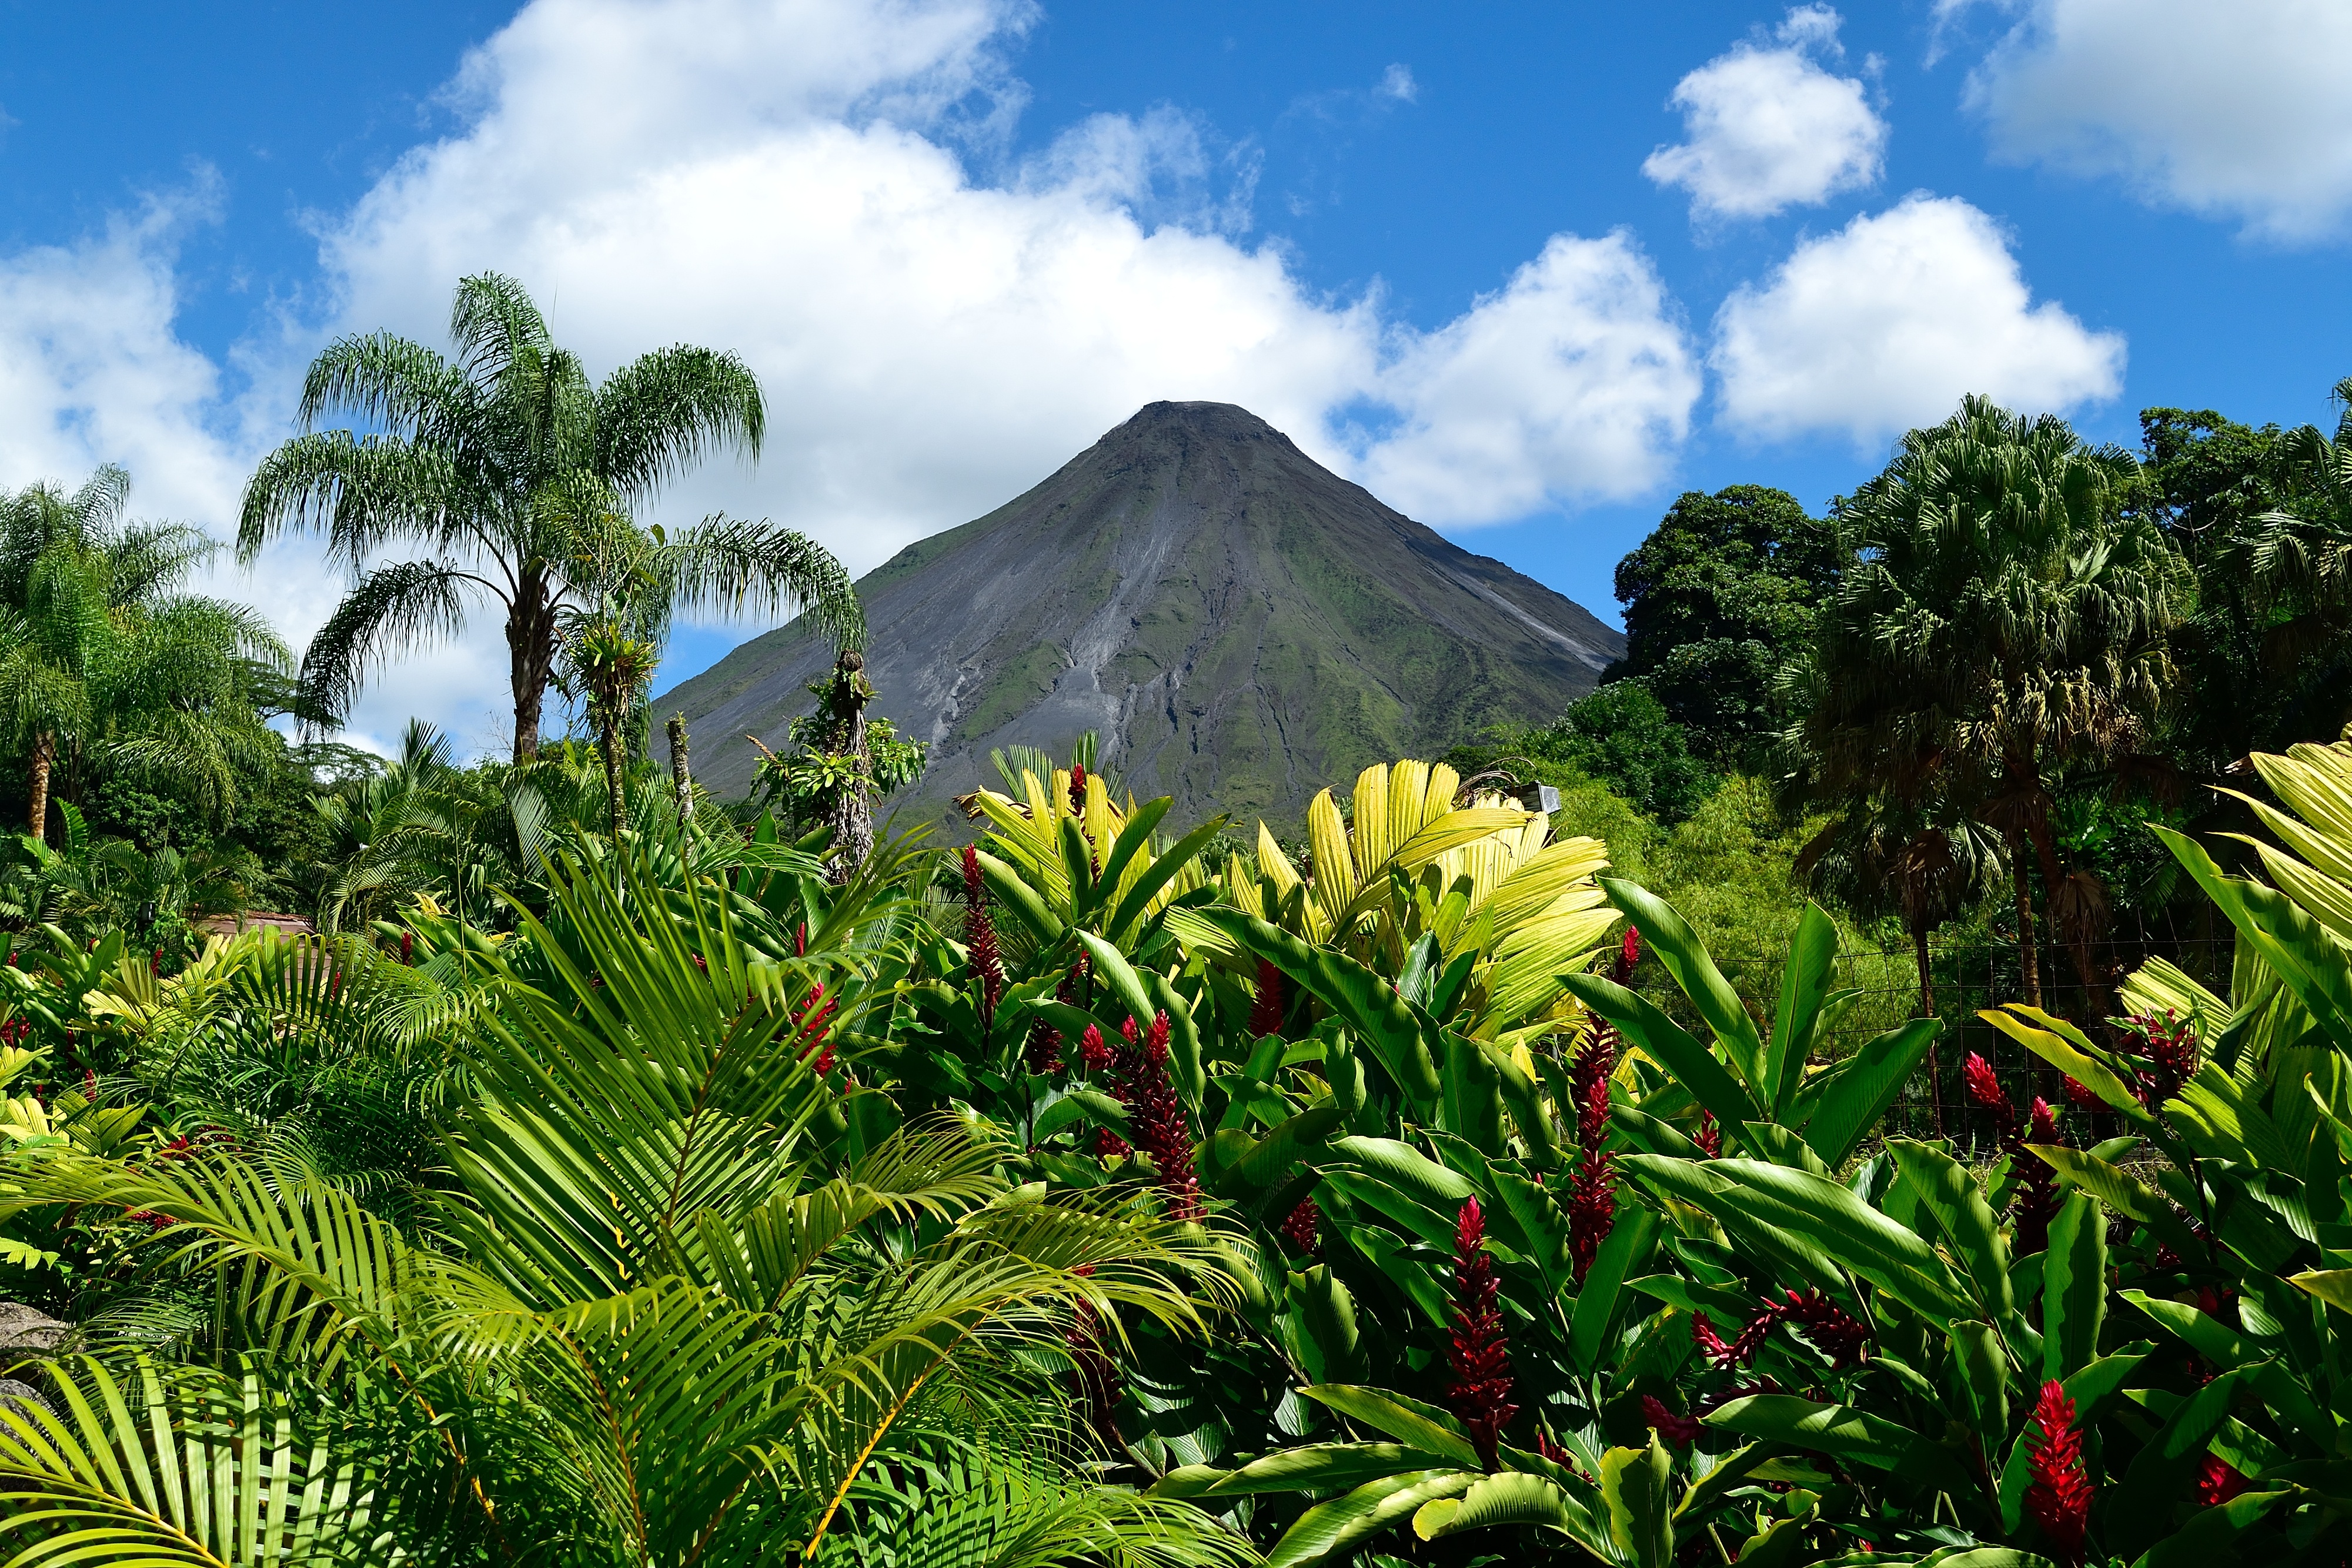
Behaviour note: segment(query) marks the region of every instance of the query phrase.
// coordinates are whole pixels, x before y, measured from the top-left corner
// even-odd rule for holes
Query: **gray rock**
[[[54,1416],[57,1411],[36,1387],[16,1378],[0,1378],[0,1405],[31,1416],[34,1406]]]
[[[68,1343],[76,1326],[52,1318],[23,1303],[0,1301],[0,1364],[29,1355],[47,1355],[72,1348]]]

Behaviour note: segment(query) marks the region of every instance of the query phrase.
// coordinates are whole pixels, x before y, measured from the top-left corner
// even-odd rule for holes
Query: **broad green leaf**
[[[1611,900],[1642,931],[1645,944],[1665,967],[1719,1042],[1759,1106],[1775,1099],[1774,1087],[1765,1081],[1764,1050],[1753,1019],[1687,923],[1663,900],[1631,882],[1604,877],[1597,880]],[[1763,1120],[1761,1114],[1752,1113],[1738,1120]]]
[[[1727,1128],[1736,1129],[1748,1123],[1765,1120],[1753,1099],[1707,1046],[1675,1023],[1648,999],[1602,977],[1580,972],[1561,975],[1561,984],[1592,1011],[1614,1024],[1625,1037],[1660,1064]]]
[[[1669,1490],[1673,1460],[1653,1430],[1645,1448],[1614,1448],[1601,1458],[1601,1486],[1609,1518],[1609,1534],[1622,1556],[1638,1568],[1668,1568],[1674,1560],[1674,1515]]]
[[[1091,932],[1080,931],[1076,934],[1088,954],[1092,975],[1110,990],[1112,997],[1136,1019],[1139,1029],[1150,1023],[1157,1009],[1143,981],[1117,946]]]
[[[976,859],[989,891],[1000,905],[1012,912],[1042,948],[1059,940],[1063,933],[1062,922],[1052,914],[1042,896],[1009,865],[984,852],[976,852]]]
[[[2119,1291],[2121,1297],[2159,1323],[2200,1354],[2227,1370],[2245,1366],[2262,1358],[2263,1353],[2247,1342],[2242,1334],[2190,1305],[2151,1297],[2137,1289]]]
[[[1370,1482],[1340,1497],[1310,1508],[1285,1532],[1266,1556],[1265,1568],[1300,1568],[1329,1560],[1415,1513],[1424,1503],[1436,1498],[1458,1496],[1484,1477],[1475,1470],[1431,1469],[1396,1475]]]
[[[1490,1042],[1475,1042],[1489,1069],[1495,1073],[1498,1091],[1527,1150],[1526,1164],[1539,1172],[1562,1169],[1566,1155],[1553,1119],[1545,1104],[1538,1084],[1524,1072],[1511,1056]]]
[[[1444,1089],[1427,1037],[1412,1011],[1383,977],[1345,956],[1311,945],[1242,911],[1212,907],[1199,911],[1200,917],[1228,935],[1255,956],[1266,959],[1356,1029],[1401,1092],[1423,1114],[1435,1111]]]
[[[2234,1559],[2236,1538],[2294,1493],[2285,1490],[2243,1493],[2225,1503],[2199,1510],[2183,1527],[2150,1548],[2133,1568],[2215,1568]]]
[[[1594,1520],[1590,1511],[1555,1480],[1527,1472],[1505,1471],[1482,1477],[1458,1499],[1438,1499],[1422,1506],[1413,1518],[1413,1531],[1424,1542],[1482,1528],[1512,1525],[1533,1525],[1562,1531],[1590,1549],[1604,1552],[1610,1543],[1607,1532]]]
[[[2014,1312],[2008,1278],[2010,1258],[2007,1240],[1972,1172],[1939,1150],[1914,1140],[1889,1138],[1886,1145],[1902,1172],[1959,1255],[1968,1271],[1979,1306],[1992,1322],[2006,1332]]]
[[[2114,1110],[2140,1125],[2153,1127],[2153,1120],[2137,1096],[2113,1070],[2067,1040],[2059,1029],[2042,1026],[2060,1024],[2061,1020],[2022,1004],[2010,1004],[2003,1009],[1980,1010],[1978,1016],[2028,1048],[2068,1077],[2092,1090]]]
[[[1495,1188],[1528,1244],[1527,1256],[1543,1276],[1548,1292],[1559,1295],[1572,1281],[1572,1261],[1570,1246],[1572,1228],[1569,1217],[1551,1191],[1502,1166],[1491,1172]]]
[[[1159,856],[1123,894],[1108,924],[1108,929],[1118,940],[1134,941],[1152,902],[1223,830],[1230,818],[1221,814],[1201,824]]]
[[[1820,1404],[1793,1396],[1767,1394],[1732,1401],[1704,1417],[1706,1425],[1751,1437],[1851,1459],[1951,1491],[1975,1493],[1977,1487],[1948,1449],[1906,1427],[1851,1406]]]
[[[1218,1472],[1208,1485],[1181,1495],[1219,1497],[1262,1493],[1335,1490],[1409,1470],[1426,1470],[1440,1462],[1433,1456],[1393,1443],[1329,1443],[1277,1451],[1229,1472]],[[1156,1485],[1150,1495],[1167,1495]]]
[[[1456,1464],[1477,1467],[1483,1464],[1477,1450],[1455,1418],[1434,1407],[1390,1390],[1346,1385],[1318,1385],[1301,1390],[1304,1396],[1422,1451]]]
[[[1697,1163],[1640,1155],[1621,1156],[1620,1165],[1651,1184],[1705,1208],[1727,1225],[1743,1218],[1778,1227],[1808,1242],[1944,1329],[1953,1319],[1974,1315],[1969,1301],[1951,1270],[1919,1236],[1863,1202],[1841,1184],[1805,1172],[1752,1161],[1727,1159]]]
[[[1648,1261],[1659,1224],[1657,1214],[1646,1207],[1629,1203],[1619,1207],[1611,1233],[1599,1250],[1574,1301],[1568,1354],[1570,1368],[1580,1375],[1592,1373],[1609,1344],[1609,1331],[1616,1317],[1625,1278]]]
[[[2193,1483],[2192,1472],[2230,1409],[2242,1375],[2240,1371],[2224,1371],[2179,1406],[2155,1437],[2137,1451],[2103,1518],[2108,1542],[2131,1556],[2150,1547],[2169,1527],[2174,1501]]]
[[[1954,1322],[1947,1339],[1952,1375],[1961,1409],[1985,1453],[1996,1451],[2007,1432],[2009,1415],[2009,1363],[1998,1331],[1991,1323],[1979,1321]]]
[[[1804,1124],[1805,1141],[1827,1165],[1840,1167],[1861,1141],[1875,1127],[1942,1030],[1939,1019],[1914,1019],[1873,1038],[1845,1061],[1820,1075],[1823,1082]]]
[[[2071,1190],[2088,1193],[2112,1210],[2149,1227],[2160,1239],[2184,1258],[2201,1256],[2207,1251],[2204,1244],[2171,1204],[2138,1180],[2095,1155],[2063,1146],[2028,1145],[2027,1152],[2053,1166],[2062,1184]]]
[[[2068,1377],[2094,1362],[2105,1318],[2107,1283],[2106,1217],[2095,1199],[2084,1192],[2070,1193],[2051,1222],[2042,1274],[2043,1379]]]
[[[1759,1098],[1775,1117],[1781,1115],[1804,1076],[1804,1069],[1833,977],[1840,938],[1834,922],[1819,904],[1809,900],[1790,948],[1779,1010],[1767,1051]]]
[[[1188,1110],[1198,1115],[1207,1086],[1199,1031],[1190,1005],[1165,976],[1153,970],[1143,977],[1148,996],[1156,1012],[1165,1012],[1171,1019],[1168,1067],[1171,1082]]]
[[[1160,797],[1138,806],[1104,857],[1099,876],[1095,879],[1084,906],[1073,908],[1073,923],[1085,924],[1118,884],[1132,860],[1148,846],[1154,828],[1173,804],[1172,797]],[[1110,934],[1118,937],[1115,923]]]
[[[1354,1300],[1347,1286],[1325,1265],[1318,1264],[1289,1277],[1288,1314],[1297,1344],[1302,1369],[1318,1383],[1346,1384],[1365,1374],[1364,1358],[1359,1340]]]

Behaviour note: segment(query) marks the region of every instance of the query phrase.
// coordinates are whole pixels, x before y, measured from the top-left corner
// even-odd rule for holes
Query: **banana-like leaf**
[[[1342,1554],[1392,1525],[1409,1518],[1432,1499],[1458,1496],[1484,1477],[1475,1469],[1427,1469],[1391,1476],[1362,1485],[1340,1497],[1310,1508],[1283,1534],[1265,1557],[1265,1568],[1295,1568],[1343,1560]]]
[[[1818,1403],[1793,1396],[1767,1394],[1731,1401],[1703,1418],[1710,1426],[1748,1437],[1846,1458],[1888,1471],[1910,1480],[1959,1493],[1975,1495],[1980,1490],[1949,1450],[1906,1427],[1851,1406]]]
[[[1653,1429],[1645,1448],[1614,1448],[1601,1457],[1601,1485],[1608,1517],[1612,1555],[1631,1568],[1669,1568],[1675,1558],[1674,1511],[1669,1491],[1673,1461]]]
[[[1976,1301],[1983,1314],[2005,1333],[2014,1326],[2015,1312],[2009,1279],[2010,1256],[2007,1238],[1971,1172],[1941,1150],[1912,1140],[1889,1138],[1886,1143],[1906,1181],[1935,1220],[1966,1268]]]
[[[1272,1493],[1331,1491],[1412,1470],[1425,1470],[1442,1462],[1436,1457],[1396,1443],[1334,1443],[1306,1446],[1273,1453],[1222,1476],[1204,1489],[1171,1492],[1164,1482],[1152,1489],[1152,1494],[1217,1497]]]
[[[1455,1464],[1476,1468],[1482,1463],[1478,1451],[1455,1418],[1433,1407],[1391,1390],[1346,1385],[1322,1385],[1302,1389],[1303,1395],[1422,1451]]]
[[[1579,1375],[1589,1375],[1598,1366],[1608,1343],[1609,1330],[1617,1318],[1624,1280],[1647,1263],[1659,1227],[1658,1216],[1652,1209],[1630,1204],[1619,1207],[1611,1233],[1599,1250],[1575,1299],[1571,1318],[1568,1361]]]
[[[1766,1053],[1759,1098],[1776,1118],[1782,1113],[1804,1077],[1804,1066],[1812,1048],[1833,977],[1839,938],[1834,921],[1816,904],[1809,901],[1791,944],[1778,1015]]]
[[[2105,1320],[2107,1249],[2105,1215],[2095,1199],[2084,1192],[2070,1193],[2051,1222],[2042,1276],[2043,1379],[2066,1379],[2095,1360],[2100,1334]]]
[[[1733,1129],[1765,1119],[1754,1100],[1707,1047],[1676,1024],[1652,1002],[1604,977],[1587,974],[1563,974],[1562,984],[1591,1010],[1616,1026],[1626,1038],[1663,1066],[1726,1128]]]
[[[1601,884],[1613,904],[1641,930],[1645,941],[1716,1037],[1759,1110],[1777,1099],[1778,1080],[1768,1080],[1764,1048],[1754,1020],[1689,925],[1662,899],[1632,883],[1601,877]],[[1764,1120],[1760,1113],[1753,1113],[1738,1120]]]
[[[1942,1030],[1939,1019],[1913,1019],[1873,1038],[1843,1062],[1820,1075],[1820,1088],[1808,1095],[1812,1103],[1803,1124],[1805,1142],[1822,1160],[1832,1167],[1840,1166],[1878,1123]]]
[[[1435,1112],[1444,1092],[1428,1032],[1384,977],[1340,954],[1318,948],[1242,911],[1211,908],[1199,911],[1199,918],[1218,928],[1255,956],[1274,963],[1285,975],[1347,1020],[1370,1048],[1398,1090],[1423,1115]]]
[[[1413,1532],[1426,1542],[1478,1529],[1512,1525],[1533,1525],[1561,1531],[1608,1561],[1609,1533],[1593,1519],[1591,1510],[1553,1479],[1526,1472],[1507,1471],[1481,1477],[1462,1497],[1435,1500],[1423,1505],[1413,1517]]]

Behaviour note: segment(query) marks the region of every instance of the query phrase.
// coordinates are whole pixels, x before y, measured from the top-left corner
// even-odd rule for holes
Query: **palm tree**
[[[164,779],[218,817],[235,806],[238,775],[266,761],[273,746],[256,700],[291,663],[286,646],[250,607],[173,590],[215,549],[211,539],[188,525],[124,521],[129,476],[110,465],[72,494],[39,483],[0,501],[0,711],[29,754],[28,831],[43,841],[55,774],[61,760],[71,780],[89,763]]]
[[[2002,833],[2012,879],[2025,994],[2038,1005],[2041,994],[2027,856],[2030,842],[2084,985],[2096,988],[2087,944],[2096,901],[2059,866],[2049,822],[2053,777],[2065,767],[2113,763],[2143,740],[2172,673],[2165,640],[2186,603],[2188,572],[2152,523],[2121,511],[2137,465],[2121,448],[2091,448],[2056,417],[2023,418],[1973,396],[1944,424],[1907,434],[1893,464],[1841,508],[1858,551],[1823,610],[1813,648],[1791,678],[1811,704],[1790,733],[1794,796],[1835,803],[1878,797],[1901,809],[1943,800]]]
[[[284,529],[320,528],[353,585],[304,655],[304,681],[324,706],[342,710],[381,661],[463,629],[469,601],[499,605],[509,648],[516,761],[537,752],[543,697],[556,669],[562,608],[585,609],[605,595],[645,607],[657,643],[673,610],[690,604],[808,612],[822,632],[857,641],[863,625],[847,574],[824,549],[794,531],[718,515],[675,536],[638,526],[629,509],[719,447],[756,456],[764,431],[764,403],[753,373],[734,355],[683,345],[647,353],[593,384],[576,355],[556,346],[539,310],[517,281],[488,273],[461,281],[450,318],[456,360],[389,333],[343,339],[311,365],[298,413],[305,431],[266,458],[246,488],[238,539],[246,560]],[[376,427],[372,433],[310,428],[333,410]],[[400,545],[423,552],[406,560],[381,559]]]
[[[121,1350],[56,1367],[61,1416],[0,1404],[0,1531],[28,1563],[128,1552],[152,1561],[321,1563],[383,1554],[633,1565],[856,1560],[916,1540],[923,1561],[1171,1567],[1251,1561],[1247,1545],[1190,1506],[1088,1484],[1068,1438],[1070,1335],[1119,1336],[1126,1320],[1197,1328],[1202,1306],[1181,1281],[1230,1290],[1212,1240],[1111,1189],[1045,1197],[1003,1175],[1008,1147],[961,1118],[853,1133],[835,1088],[813,1069],[818,976],[854,997],[856,955],[761,960],[737,937],[735,902],[721,886],[656,884],[643,860],[558,867],[550,920],[525,920],[523,962],[484,952],[464,1007],[498,1009],[446,1085],[446,1186],[419,1232],[368,1210],[359,1184],[320,1171],[299,1138],[207,1145],[173,1160],[121,1161],[59,1145],[13,1166],[5,1207],[76,1202],[160,1218],[140,1246],[200,1284],[221,1371]],[[383,1059],[421,1037],[398,1020],[449,1008],[437,985],[360,942],[320,943],[269,986],[273,1008],[226,1007],[226,977],[163,1021],[177,1052],[252,1051],[234,1035]],[[909,1478],[972,1476],[988,1455],[986,1485],[908,1488]],[[1044,1439],[1039,1414],[1057,1405],[1061,1437]]]
[[[624,774],[625,761],[624,727],[635,713],[658,662],[658,649],[650,639],[632,634],[637,630],[609,598],[592,612],[571,614],[562,640],[559,684],[568,694],[584,698],[587,720],[594,730],[604,771],[611,831],[616,847],[625,824]]]

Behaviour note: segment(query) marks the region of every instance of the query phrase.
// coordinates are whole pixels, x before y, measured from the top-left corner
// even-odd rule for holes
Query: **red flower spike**
[[[2251,1484],[2249,1479],[2219,1455],[2209,1452],[2201,1458],[2197,1486],[2200,1505],[2207,1507],[2221,1506],[2249,1490]]]
[[[1097,1158],[1107,1160],[1125,1158],[1132,1153],[1132,1147],[1123,1139],[1107,1128],[1096,1130],[1094,1140],[1093,1152]]]
[[[2200,1047],[2190,1020],[2178,1019],[2171,1009],[2167,1009],[2162,1015],[2138,1015],[2127,1021],[2145,1037],[2149,1068],[2137,1086],[2143,1103],[2152,1113],[2177,1094],[2196,1071]]]
[[[1607,1145],[1610,1113],[1610,1077],[1615,1068],[1616,1030],[1606,1023],[1596,1023],[1591,1038],[1579,1050],[1570,1067],[1577,1118],[1578,1158],[1570,1177],[1565,1204],[1570,1225],[1570,1246],[1576,1281],[1580,1284],[1613,1227],[1616,1205],[1613,1157]]]
[[[2074,1430],[2077,1408],[2057,1380],[2044,1383],[2026,1434],[2032,1480],[2024,1498],[2024,1509],[2041,1528],[2063,1568],[2081,1568],[2084,1554],[2084,1539],[2094,1490],[2085,1472],[2080,1434]]]
[[[1465,1201],[1457,1218],[1453,1321],[1447,1358],[1453,1375],[1447,1397],[1490,1471],[1495,1468],[1501,1432],[1518,1411],[1507,1399],[1514,1381],[1509,1375],[1507,1343],[1503,1332],[1492,1261],[1484,1249],[1484,1217],[1475,1197]]]
[[[1706,1312],[1697,1311],[1693,1312],[1692,1332],[1694,1342],[1701,1353],[1719,1370],[1732,1364],[1732,1349],[1721,1338]]]
[[[1074,816],[1081,815],[1085,809],[1088,774],[1083,764],[1074,762],[1070,771],[1069,798],[1070,813]]]
[[[1612,966],[1612,978],[1621,986],[1627,985],[1641,956],[1641,942],[1638,928],[1629,924],[1622,936],[1619,953]]]
[[[1688,1447],[1705,1431],[1704,1423],[1695,1416],[1674,1414],[1656,1396],[1645,1395],[1641,1398],[1645,1420],[1671,1448]]]
[[[2095,1113],[2110,1109],[2105,1102],[2096,1092],[2070,1077],[2064,1080],[2063,1092],[2069,1103],[2082,1111]]]
[[[976,848],[967,844],[961,852],[966,907],[966,941],[971,966],[981,990],[981,1019],[983,1035],[990,1030],[1006,983],[1002,959],[986,900]]]
[[[1041,1017],[1033,1026],[1026,1048],[1029,1071],[1034,1074],[1049,1076],[1059,1073],[1065,1067],[1060,1054],[1063,1034]],[[1067,1006],[1078,1006],[1079,986],[1087,971],[1087,958],[1082,956],[1064,975],[1056,987],[1056,1000]]]
[[[1285,1013],[1282,973],[1270,960],[1261,959],[1258,965],[1257,985],[1248,1024],[1250,1036],[1253,1040],[1281,1034]]]
[[[1801,1296],[1793,1291],[1788,1292],[1787,1304],[1776,1309],[1781,1318],[1801,1330],[1814,1347],[1831,1357],[1834,1367],[1843,1371],[1865,1358],[1868,1330],[1817,1289]]]
[[[1963,1064],[1962,1074],[1965,1089],[1970,1099],[1982,1108],[1994,1113],[2000,1122],[2005,1131],[2015,1116],[2014,1108],[1990,1064],[1979,1053],[1971,1051]]]
[[[806,1036],[798,1054],[800,1061],[808,1061],[814,1053],[813,1070],[820,1075],[829,1072],[835,1065],[835,1052],[829,1037],[830,1021],[837,1009],[837,998],[828,998],[822,983],[814,987],[807,999],[793,1014],[794,1034]]]
[[[413,967],[414,961],[413,955],[414,931],[404,930],[401,935],[400,952],[399,961],[404,967]]]
[[[1544,1459],[1580,1475],[1585,1473],[1573,1455],[1544,1430],[1538,1428],[1534,1438],[1534,1451]]]
[[[1320,1208],[1310,1199],[1301,1201],[1285,1219],[1280,1228],[1282,1237],[1301,1253],[1311,1254],[1315,1251],[1319,1234]]]
[[[2027,1151],[2026,1145],[2053,1145],[2060,1141],[2056,1110],[2038,1095],[2030,1108],[2026,1131],[2015,1140],[2010,1155],[2016,1189],[2012,1207],[2016,1253],[2021,1257],[2047,1249],[2049,1227],[2060,1203],[2053,1169],[2042,1158]]]
[[[1090,1073],[1099,1071],[1110,1066],[1114,1059],[1114,1053],[1103,1038],[1098,1027],[1089,1023],[1082,1036],[1078,1051],[1081,1065]]]
[[[1703,1112],[1700,1124],[1694,1138],[1695,1143],[1706,1159],[1719,1158],[1721,1154],[1721,1132],[1711,1112]]]
[[[1198,1220],[1202,1213],[1199,1185],[1195,1172],[1192,1128],[1166,1071],[1171,1024],[1165,1010],[1159,1012],[1147,1031],[1139,1030],[1133,1017],[1122,1027],[1128,1044],[1117,1061],[1117,1095],[1128,1107],[1129,1130],[1136,1133],[1138,1145],[1152,1156],[1155,1174],[1171,1218],[1180,1221]]]

